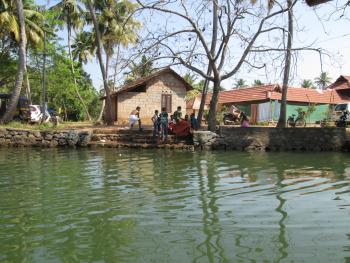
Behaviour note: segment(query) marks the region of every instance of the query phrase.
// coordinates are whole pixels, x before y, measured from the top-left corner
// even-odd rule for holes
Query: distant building
[[[278,121],[280,113],[280,106],[282,94],[281,86],[277,84],[271,84],[260,86],[250,87],[220,92],[218,102],[218,109],[225,107],[229,108],[233,104],[243,111],[249,116],[252,123]],[[349,82],[350,78],[342,77],[337,80],[336,82],[329,86],[327,90],[320,91],[315,89],[291,87],[288,88],[287,101],[287,117],[293,114],[297,115],[297,109],[302,108],[305,112],[310,105],[315,105],[316,109],[307,119],[307,122],[312,123],[319,121],[325,118],[329,110],[329,106],[345,102],[350,102],[350,95]],[[208,94],[208,98],[206,102],[208,108],[210,102],[211,94]],[[196,99],[200,102],[200,96]],[[188,107],[187,112],[192,111]]]
[[[130,114],[137,106],[141,106],[141,111],[140,116],[143,124],[151,124],[151,119],[156,109],[160,112],[162,107],[166,107],[168,113],[174,112],[178,106],[181,106],[184,114],[186,110],[186,104],[185,97],[187,91],[192,89],[192,86],[186,82],[183,78],[170,68],[167,68],[156,72],[146,77],[138,79],[118,88],[117,90],[111,94],[114,117],[114,120],[118,122],[118,124],[127,124]]]

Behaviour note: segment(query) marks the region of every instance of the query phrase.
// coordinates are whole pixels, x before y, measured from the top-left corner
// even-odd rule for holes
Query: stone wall
[[[204,131],[195,132],[193,140],[195,147],[206,149],[221,149],[228,150],[251,151],[343,151],[348,151],[350,147],[348,142],[346,129],[340,128],[279,128],[257,127],[244,128],[236,127],[227,127],[223,126],[215,133]]]
[[[32,131],[28,130],[8,129],[0,129],[0,146],[27,146],[46,147],[69,146],[87,146],[91,140],[91,135],[92,135],[90,131],[77,131],[73,130],[69,131]]]
[[[153,115],[155,110],[161,111],[161,94],[172,94],[172,112],[174,112],[178,106],[181,106],[184,115],[186,111],[186,104],[185,100],[186,92],[186,88],[183,82],[176,78],[173,74],[167,73],[154,78],[148,82],[146,88],[146,92],[126,92],[118,95],[117,116],[119,124],[127,124],[130,113],[133,110],[138,106],[142,107],[141,108],[140,116],[143,124],[151,124],[151,118]]]

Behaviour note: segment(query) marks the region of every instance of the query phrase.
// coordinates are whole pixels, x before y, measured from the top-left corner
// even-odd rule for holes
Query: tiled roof
[[[329,90],[329,89],[321,91],[315,89],[303,88],[289,87],[288,90],[287,97],[287,101],[294,102],[314,103],[329,104],[335,104],[340,103],[345,101],[349,101],[350,98],[347,97],[340,94],[335,90]],[[270,99],[276,99],[281,100],[282,94],[280,93],[273,92],[270,97]]]
[[[219,97],[219,104],[240,103],[257,103],[270,100],[281,100],[282,95],[280,86],[277,83],[272,85],[259,86],[248,88],[239,89],[235,89],[228,91],[224,91],[220,92]],[[321,91],[313,89],[293,87],[288,87],[287,102],[301,102],[305,103],[328,104],[336,104],[350,101],[350,98],[334,89],[333,90],[329,89]],[[206,104],[207,106],[210,102],[211,98],[211,93],[209,93],[207,97]],[[200,101],[200,94],[196,99]],[[192,107],[195,105],[192,101]],[[187,106],[191,106],[190,104]]]
[[[350,87],[350,76],[347,76],[341,75],[336,81],[326,88],[330,89],[341,90],[345,89],[349,89]]]
[[[146,83],[152,79],[163,74],[169,73],[173,75],[178,79],[183,82],[186,88],[186,90],[190,90],[193,89],[191,85],[184,80],[181,76],[171,69],[169,68],[165,68],[149,75],[149,76],[141,78],[138,79],[120,87],[116,91],[111,94],[111,96],[119,94],[125,92],[130,91],[135,88]]]
[[[238,103],[250,101],[263,101],[267,99],[269,99],[269,97],[271,93],[280,91],[280,86],[277,84],[269,84],[271,85],[267,85],[251,87],[247,88],[235,89],[228,91],[224,91],[220,92],[219,99],[219,103],[225,104],[226,103]]]

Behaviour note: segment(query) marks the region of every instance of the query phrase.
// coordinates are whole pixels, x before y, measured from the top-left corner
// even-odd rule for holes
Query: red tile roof
[[[319,104],[335,104],[350,100],[350,98],[340,94],[335,90],[324,90],[322,91],[314,89],[304,88],[289,87],[288,90],[287,97],[287,101],[294,102],[314,103]],[[270,97],[270,99],[276,99],[281,100],[282,94],[280,93],[273,92]]]
[[[269,99],[270,94],[275,91],[279,91],[281,87],[277,84],[271,84],[269,85],[257,86],[253,87],[237,89],[230,90],[228,91],[224,91],[220,92],[219,99],[219,103],[223,104],[228,103],[237,103],[251,101],[263,101]]]
[[[341,90],[345,89],[349,89],[350,87],[350,76],[347,76],[341,75],[336,81],[326,88],[330,89]]]

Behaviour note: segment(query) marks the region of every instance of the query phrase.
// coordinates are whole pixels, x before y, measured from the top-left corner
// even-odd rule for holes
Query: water
[[[92,150],[46,149],[0,149],[0,262],[264,262],[350,262],[350,198],[349,194],[350,160],[347,154],[246,153],[228,152],[198,153],[175,151],[156,151],[101,149]]]

